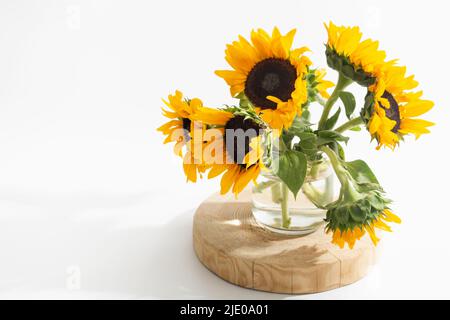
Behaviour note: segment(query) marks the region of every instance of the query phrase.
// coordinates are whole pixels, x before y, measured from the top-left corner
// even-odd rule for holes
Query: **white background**
[[[448,106],[449,82],[448,1],[64,1],[2,1],[0,9],[0,298],[338,298],[450,298],[449,201],[449,111]],[[187,185],[179,161],[155,129],[165,121],[160,113],[161,99],[178,88],[191,97],[200,96],[210,107],[232,102],[227,86],[212,71],[228,67],[223,58],[225,45],[241,34],[247,36],[252,28],[280,26],[282,33],[297,27],[296,45],[308,45],[313,51],[312,60],[325,67],[324,48],[326,33],[322,23],[331,20],[338,24],[359,25],[367,37],[378,39],[390,58],[399,58],[419,80],[427,98],[434,100],[437,106],[425,117],[437,123],[430,134],[416,141],[409,139],[396,152],[376,151],[366,132],[353,134],[347,150],[349,159],[363,158],[371,165],[395,204],[395,211],[404,221],[393,234],[384,234],[380,248],[380,261],[367,278],[353,285],[321,294],[293,297],[258,292],[233,286],[214,276],[197,261],[192,249],[191,234],[193,212],[200,202],[218,188],[218,180]],[[364,92],[355,87],[359,97]]]

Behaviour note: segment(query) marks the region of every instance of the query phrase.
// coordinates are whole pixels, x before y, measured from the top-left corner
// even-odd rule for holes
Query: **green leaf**
[[[291,126],[288,130],[288,131],[293,133],[293,134],[297,135],[302,132],[304,132],[310,130],[311,123],[305,119],[300,117],[295,117],[293,122]]]
[[[324,126],[324,130],[329,130],[333,129],[333,128],[338,120],[341,111],[340,107],[335,114],[327,120]]]
[[[385,209],[386,208],[386,204],[385,203],[381,197],[378,197],[374,195],[371,195],[367,197],[370,202],[371,206],[380,211]]]
[[[357,126],[350,129],[352,131],[358,132],[362,130],[360,126]]]
[[[348,221],[350,216],[349,208],[346,206],[342,207],[339,207],[334,210],[334,215],[339,224],[343,225],[347,224]]]
[[[340,133],[335,131],[329,130],[322,130],[317,133],[318,137],[317,144],[318,146],[338,141],[347,143],[349,139],[349,138],[344,136]]]
[[[345,165],[348,171],[355,180],[357,183],[364,184],[374,184],[379,185],[379,183],[375,175],[370,168],[364,161],[360,160],[356,160],[351,162],[346,162]]]
[[[356,103],[354,95],[351,93],[346,91],[342,91],[339,95],[339,97],[343,103],[344,105],[347,118],[350,119],[350,118],[354,111],[356,106]]]
[[[336,143],[337,152],[340,159],[344,161],[345,161],[345,151],[343,147],[338,143]]]
[[[292,141],[294,137],[294,136],[295,135],[290,132],[284,132],[281,136],[282,141],[286,146],[290,146]]]
[[[349,210],[351,218],[355,221],[361,223],[365,221],[367,214],[366,210],[365,210],[357,205],[353,205],[355,206],[351,206]]]
[[[317,146],[314,142],[306,140],[307,141],[302,141],[297,144],[297,146],[296,150],[298,150],[302,152],[309,157],[312,158],[317,154],[318,150]]]
[[[280,155],[278,166],[275,171],[276,175],[286,184],[289,189],[294,195],[296,197],[303,184],[304,180],[306,176],[307,166],[307,161],[306,156],[302,152],[291,150],[287,150]]]
[[[344,76],[350,79],[353,79],[354,77],[355,71],[353,67],[348,65],[344,65],[343,67],[342,65],[341,71]]]
[[[299,142],[295,144],[294,149],[298,151],[303,152],[308,158],[309,159],[315,159],[318,152],[317,141],[317,135],[311,132],[302,132],[297,135],[300,140]]]
[[[300,139],[301,140],[314,140],[316,139],[316,135],[314,133],[310,132],[300,132],[302,133],[298,133],[297,135]]]
[[[310,118],[311,118],[311,114],[309,110],[305,110],[305,108],[302,113],[301,118],[306,121],[309,122]]]

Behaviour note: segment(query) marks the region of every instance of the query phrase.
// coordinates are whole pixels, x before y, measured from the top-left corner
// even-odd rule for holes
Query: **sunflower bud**
[[[327,206],[326,227],[327,232],[333,232],[333,242],[343,248],[346,242],[352,249],[357,239],[358,240],[367,232],[371,238],[372,242],[376,245],[379,240],[374,232],[376,228],[391,232],[391,228],[385,222],[391,222],[400,223],[401,221],[398,217],[391,212],[389,208],[390,200],[384,197],[384,192],[373,173],[367,165],[361,161],[349,162],[345,162],[339,159],[331,149],[325,147],[320,149],[327,154],[339,179],[341,186],[339,199]]]

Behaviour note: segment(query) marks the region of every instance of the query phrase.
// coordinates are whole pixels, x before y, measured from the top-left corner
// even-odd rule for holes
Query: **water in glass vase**
[[[258,184],[252,188],[252,212],[255,219],[260,225],[269,230],[278,233],[295,236],[307,235],[315,231],[323,225],[326,214],[324,206],[334,200],[334,191],[333,187],[334,181],[331,167],[327,161],[322,162],[309,166],[308,173],[304,183],[296,198],[288,189],[286,185],[276,176],[269,172],[261,174],[258,180]]]

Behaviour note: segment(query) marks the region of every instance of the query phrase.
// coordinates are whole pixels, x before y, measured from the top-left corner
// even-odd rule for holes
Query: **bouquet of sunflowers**
[[[183,158],[183,168],[188,181],[196,182],[199,177],[206,176],[210,179],[222,175],[220,185],[222,195],[230,191],[237,195],[252,181],[256,183],[260,173],[269,172],[278,178],[282,184],[280,199],[282,226],[289,229],[290,217],[285,195],[288,191],[295,197],[307,183],[306,178],[318,169],[315,164],[327,159],[340,183],[340,194],[327,204],[315,200],[312,192],[305,192],[313,203],[326,210],[326,230],[333,234],[332,241],[342,248],[347,243],[350,248],[367,233],[376,246],[378,240],[375,229],[390,231],[389,222],[400,223],[400,219],[392,213],[383,189],[369,166],[362,160],[347,161],[345,157],[344,147],[349,138],[344,135],[347,130],[360,131],[365,128],[377,143],[376,148],[387,147],[393,150],[407,135],[422,136],[433,123],[415,118],[432,109],[433,102],[422,99],[422,91],[415,91],[418,84],[414,77],[406,75],[406,68],[398,65],[396,60],[387,60],[377,41],[362,38],[360,28],[339,26],[330,23],[325,25],[328,35],[325,52],[328,66],[339,73],[336,85],[324,79],[325,71],[314,67],[307,55],[309,51],[307,47],[293,48],[295,29],[284,35],[275,27],[271,34],[261,29],[252,31],[249,40],[241,36],[225,48],[226,59],[232,70],[220,70],[215,73],[229,85],[232,97],[237,99],[235,105],[216,108],[205,107],[199,98],[186,98],[178,91],[168,97],[163,114],[171,120],[157,129],[167,136],[164,143],[174,142],[174,152]],[[365,99],[358,108],[353,94],[345,89],[354,82],[368,90]],[[311,119],[311,108],[318,108],[322,111],[319,119]],[[333,108],[339,100],[344,107]],[[256,185],[261,189],[268,186]]]

